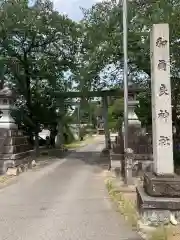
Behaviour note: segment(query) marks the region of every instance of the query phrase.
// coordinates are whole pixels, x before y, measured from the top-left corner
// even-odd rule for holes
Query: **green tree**
[[[179,79],[180,57],[180,49],[179,40],[180,26],[179,22],[180,2],[177,0],[173,1],[169,0],[161,0],[154,2],[134,0],[136,1],[128,1],[128,55],[129,77],[133,83],[137,83],[139,87],[145,88],[146,93],[140,95],[139,98],[140,104],[136,110],[139,117],[143,122],[143,124],[150,124],[150,116],[146,113],[144,107],[147,106],[150,112],[151,107],[147,105],[151,104],[150,91],[151,84],[150,79],[151,75],[150,70],[150,30],[153,24],[158,23],[169,23],[170,28],[171,74],[173,117],[173,122],[176,127],[178,136],[180,132],[180,130],[178,117],[179,113],[178,105],[180,104],[180,83]],[[83,22],[86,27],[89,42],[92,42],[93,46],[91,48],[95,56],[98,56],[100,66],[102,70],[109,64],[113,64],[116,68],[123,69],[123,42],[122,5],[116,1],[112,0],[95,4],[90,10],[84,10],[84,17]],[[103,61],[100,59],[106,59]]]
[[[17,105],[20,106],[21,118],[19,124],[27,125],[31,132],[35,133],[37,139],[41,124],[48,123],[53,125],[56,120],[56,115],[55,108],[56,100],[52,94],[54,90],[63,91],[69,87],[70,83],[64,80],[64,73],[70,69],[75,69],[75,58],[77,47],[77,40],[79,33],[78,27],[73,21],[53,10],[53,6],[52,2],[48,0],[42,1],[40,0],[36,1],[35,5],[30,7],[27,0],[8,0],[2,2],[0,8],[0,42],[2,61],[6,70],[5,75],[5,79],[9,84],[17,93]]]
[[[145,127],[151,127],[152,125],[152,119],[151,102],[151,95],[149,91],[148,90],[139,94],[139,95],[137,99],[139,102],[138,106],[135,108],[135,112],[141,122],[142,126]]]
[[[108,108],[108,119],[109,129],[120,130],[122,126],[124,115],[124,103],[123,99],[117,99],[112,102],[112,103]]]

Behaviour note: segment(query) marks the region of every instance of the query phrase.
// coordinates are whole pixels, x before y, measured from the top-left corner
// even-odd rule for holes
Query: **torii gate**
[[[64,100],[68,98],[82,98],[97,97],[101,97],[103,100],[103,112],[104,124],[105,140],[105,144],[106,148],[109,148],[110,139],[110,135],[108,125],[108,101],[107,97],[111,96],[120,97],[120,96],[123,97],[124,93],[124,89],[120,88],[119,89],[103,90],[97,91],[73,92],[63,92],[55,91],[54,94],[57,100],[57,106],[61,106],[62,109],[64,109]],[[128,94],[129,102],[136,99],[137,94],[143,91],[143,89],[137,88],[129,87]],[[63,126],[61,122],[59,122],[58,127],[58,129],[57,142],[59,146],[63,144]]]

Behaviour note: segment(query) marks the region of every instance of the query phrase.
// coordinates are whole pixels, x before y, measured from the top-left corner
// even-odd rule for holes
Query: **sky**
[[[61,13],[67,14],[70,18],[76,21],[78,21],[82,18],[82,14],[80,8],[81,7],[85,8],[89,8],[95,3],[101,1],[99,0],[53,0],[55,9],[59,11]]]

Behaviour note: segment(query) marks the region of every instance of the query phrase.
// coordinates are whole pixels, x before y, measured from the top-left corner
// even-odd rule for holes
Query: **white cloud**
[[[103,0],[53,0],[55,9],[62,13],[66,13],[68,16],[74,20],[80,20],[82,18],[82,14],[80,8],[81,7],[86,8],[90,8],[93,4],[97,2],[101,2]]]
[[[65,13],[71,18],[74,20],[80,20],[82,18],[82,14],[80,8],[81,7],[86,7],[88,8],[92,6],[94,0],[53,0],[55,9],[59,11],[59,12],[64,14]]]

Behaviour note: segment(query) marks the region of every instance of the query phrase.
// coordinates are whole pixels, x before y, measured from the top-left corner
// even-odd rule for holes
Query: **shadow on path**
[[[49,164],[51,162],[57,161],[57,159],[60,159],[68,157],[70,161],[71,160],[79,160],[89,165],[97,165],[103,168],[108,168],[110,161],[108,156],[103,156],[101,153],[101,151],[93,151],[77,150],[79,151],[73,150],[68,150],[68,151],[63,153],[57,150],[52,151],[52,150],[47,153],[49,154],[44,155],[39,158],[37,162],[41,164],[41,166],[45,166]]]

